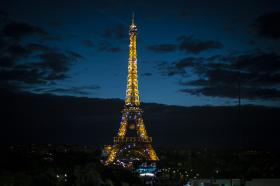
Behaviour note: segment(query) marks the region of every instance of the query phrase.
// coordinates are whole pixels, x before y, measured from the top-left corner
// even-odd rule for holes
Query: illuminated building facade
[[[140,107],[140,100],[138,86],[137,58],[136,43],[137,27],[134,22],[134,17],[133,15],[131,26],[130,24],[129,31],[130,40],[129,51],[128,74],[126,95],[124,108],[122,111],[122,116],[119,130],[117,135],[114,139],[114,143],[111,148],[107,158],[105,162],[106,165],[114,164],[119,165],[126,167],[130,164],[136,161],[157,161],[158,159],[156,153],[151,144],[152,138],[148,136],[144,123],[143,118],[143,112]]]

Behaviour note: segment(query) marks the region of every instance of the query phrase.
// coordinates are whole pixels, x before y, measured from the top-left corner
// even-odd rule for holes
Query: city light
[[[152,177],[156,176],[152,173],[142,173],[138,175],[142,177],[144,176],[148,176]]]

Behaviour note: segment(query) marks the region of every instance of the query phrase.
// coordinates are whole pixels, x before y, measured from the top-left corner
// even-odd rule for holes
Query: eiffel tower
[[[114,139],[113,145],[110,149],[108,155],[105,165],[115,164],[119,164],[123,165],[137,161],[157,161],[159,160],[154,149],[153,148],[151,142],[152,142],[152,138],[148,136],[143,120],[143,112],[140,107],[140,102],[138,86],[137,60],[136,43],[137,27],[134,21],[134,15],[133,15],[131,24],[129,28],[129,34],[130,40],[129,51],[128,74],[126,95],[124,108],[122,111],[122,116],[119,130],[117,135]]]

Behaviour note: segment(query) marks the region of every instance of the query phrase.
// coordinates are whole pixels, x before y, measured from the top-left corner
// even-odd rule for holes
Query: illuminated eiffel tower
[[[108,151],[108,156],[105,165],[116,164],[123,165],[137,161],[157,161],[158,159],[156,153],[151,144],[152,138],[148,136],[143,120],[143,112],[140,107],[140,101],[138,87],[137,59],[136,47],[136,43],[137,27],[134,22],[134,15],[133,15],[131,24],[129,28],[130,43],[129,48],[128,76],[124,110],[123,108],[122,112],[122,116],[119,130],[117,135],[114,139],[114,143]]]

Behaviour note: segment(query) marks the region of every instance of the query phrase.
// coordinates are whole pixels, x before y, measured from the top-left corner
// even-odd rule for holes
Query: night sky
[[[230,1],[218,0],[201,1],[197,0],[187,1],[126,1],[106,0],[98,1],[30,0],[18,1],[0,1],[0,143],[10,144],[23,143],[65,143],[102,145],[111,143],[119,127],[126,89],[129,41],[128,29],[133,11],[138,29],[137,47],[140,97],[144,114],[145,125],[156,146],[169,146],[227,148],[280,148],[278,144],[280,101],[280,0],[234,0]],[[241,107],[236,107],[240,91]]]
[[[115,0],[93,1],[56,1],[30,0],[18,1],[10,0],[0,2],[0,85],[2,89],[17,92],[45,93],[57,95],[65,95],[94,98],[124,98],[126,89],[128,54],[128,28],[131,22],[131,16],[134,11],[139,32],[137,41],[140,93],[141,101],[185,106],[200,105],[234,105],[238,103],[238,83],[240,79],[241,103],[272,106],[279,106],[280,90],[279,84],[280,80],[280,2],[276,0],[218,1],[195,0],[175,1],[119,1]]]

